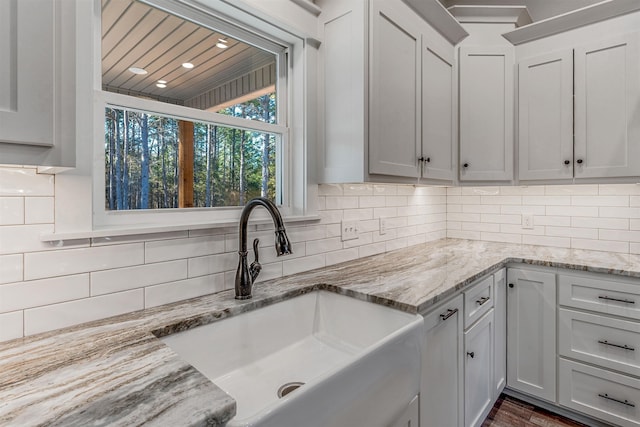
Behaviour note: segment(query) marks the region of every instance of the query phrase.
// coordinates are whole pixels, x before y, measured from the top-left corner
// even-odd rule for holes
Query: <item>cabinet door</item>
[[[640,174],[640,114],[638,107],[640,100],[640,59],[638,51],[638,32],[596,42],[575,49],[575,178],[635,176]]]
[[[460,47],[460,181],[509,181],[513,179],[513,109],[514,105],[513,69],[514,65],[513,47]]]
[[[506,270],[503,269],[494,274],[494,323],[495,334],[494,345],[494,401],[498,398],[506,385],[506,333],[507,329],[506,318],[507,307],[506,296]]]
[[[493,371],[494,359],[493,355],[494,339],[493,308],[466,332],[464,340],[465,350],[465,374],[464,395],[465,417],[465,427],[471,427],[481,426],[492,407],[494,392]]]
[[[428,178],[446,180],[453,180],[454,159],[455,113],[454,92],[454,52],[452,47],[450,51],[439,49],[427,40],[423,38],[422,63],[422,141],[423,177]]]
[[[419,396],[415,396],[404,412],[401,415],[390,427],[420,427],[419,414]]]
[[[54,34],[54,2],[38,0],[3,0],[0,4],[0,85],[0,142],[52,147],[54,130],[53,124],[54,68],[55,39]]]
[[[518,269],[508,269],[507,310],[508,322],[507,337],[507,383],[509,387],[551,402],[556,402],[556,284],[555,275],[551,273]]]
[[[425,316],[425,341],[422,359],[422,372],[420,402],[420,426],[425,427],[459,427],[463,425],[463,344],[463,297],[460,295],[451,301],[441,306]]]
[[[562,179],[573,179],[573,50],[565,50],[524,60],[519,63],[519,86],[518,90],[519,108],[519,180]]]
[[[421,101],[420,79],[421,35],[415,16],[392,2],[376,0],[372,2],[372,35],[370,47],[370,66],[369,85],[370,89],[369,110],[369,173],[418,178],[419,174]]]

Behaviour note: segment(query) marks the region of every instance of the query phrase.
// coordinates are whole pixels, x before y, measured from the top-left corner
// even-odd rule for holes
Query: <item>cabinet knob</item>
[[[472,358],[474,358],[475,355],[474,352],[467,352],[467,355]]]
[[[513,288],[514,286],[514,284],[512,283],[510,283],[508,284],[509,288]]]
[[[430,157],[427,157],[426,160],[427,163],[430,163],[431,160]]]
[[[570,160],[565,160],[564,163],[565,165],[569,165],[571,163]]]
[[[464,163],[463,166],[464,168],[468,168],[469,167],[469,163]]]
[[[425,158],[421,156],[421,157],[418,158],[418,161],[422,162],[425,161]]]
[[[582,164],[583,162],[583,160],[582,159],[578,159],[577,162],[578,164]]]

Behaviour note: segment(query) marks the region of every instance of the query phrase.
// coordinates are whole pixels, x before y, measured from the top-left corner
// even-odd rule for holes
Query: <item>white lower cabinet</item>
[[[419,415],[420,411],[420,407],[419,402],[420,402],[419,395],[416,395],[409,404],[406,409],[396,421],[389,426],[392,427],[419,427],[420,425]]]
[[[425,345],[422,358],[422,365],[420,417],[422,427],[461,427],[463,423],[463,408],[462,403],[464,398],[463,389],[463,296],[459,295],[449,302],[440,306],[424,316],[425,332]]]
[[[507,293],[507,386],[511,388],[547,401],[556,403],[556,278],[554,273],[516,268],[509,268],[507,275],[508,286]]]
[[[504,344],[505,312],[505,271],[501,270],[478,280],[464,292],[458,295],[424,315],[425,333],[425,344],[423,349],[420,403],[420,426],[425,427],[468,427],[481,425],[491,409],[504,385],[506,372]],[[496,335],[501,337],[502,345],[496,342]],[[495,325],[500,325],[497,331]]]
[[[494,363],[494,313],[493,308],[464,333],[465,359],[465,380],[464,389],[465,427],[481,426],[493,405],[494,401],[494,383],[493,379]]]
[[[619,426],[640,426],[640,379],[560,358],[559,363],[560,374],[559,389],[559,401],[561,405]]]

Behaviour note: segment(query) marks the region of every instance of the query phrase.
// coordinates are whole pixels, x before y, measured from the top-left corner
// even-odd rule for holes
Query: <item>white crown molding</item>
[[[409,6],[422,18],[426,21],[437,31],[450,42],[455,45],[461,41],[469,35],[460,24],[438,0],[402,0]]]
[[[640,0],[605,0],[605,1],[550,18],[533,23],[503,34],[506,39],[514,45],[518,45],[552,35],[570,30],[608,19],[635,11],[640,10]]]
[[[518,27],[533,23],[531,17],[526,6],[520,6],[516,5],[512,6],[488,5],[455,5],[448,8],[448,10],[460,23],[510,23]]]

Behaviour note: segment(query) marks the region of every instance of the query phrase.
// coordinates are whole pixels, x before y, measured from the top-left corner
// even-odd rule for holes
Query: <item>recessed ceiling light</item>
[[[194,68],[194,64],[193,64],[189,62],[186,62],[182,64],[182,68],[183,67],[187,69],[191,69]]]
[[[226,39],[220,38],[219,38],[217,43],[216,44],[217,47],[223,49],[224,49],[228,48],[227,41]]]
[[[158,80],[157,83],[161,84],[165,84],[168,82],[164,80]]]
[[[155,85],[159,88],[166,88],[167,86],[166,84],[162,83],[158,83]]]
[[[144,75],[148,73],[145,69],[137,67],[130,67],[129,70],[131,72],[138,75]]]

